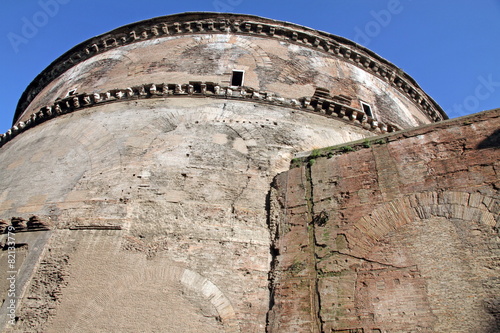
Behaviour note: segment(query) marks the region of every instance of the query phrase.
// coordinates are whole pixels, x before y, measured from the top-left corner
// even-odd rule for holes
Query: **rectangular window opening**
[[[242,70],[233,70],[232,74],[231,85],[232,86],[242,86],[243,84],[244,71]]]
[[[366,103],[362,102],[361,101],[361,105],[364,113],[368,116],[374,118],[374,116],[370,105]]]

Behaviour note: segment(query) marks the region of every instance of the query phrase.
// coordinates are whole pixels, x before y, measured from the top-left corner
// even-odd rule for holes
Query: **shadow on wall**
[[[489,313],[492,314],[496,321],[491,323],[491,328],[485,333],[494,333],[499,332],[500,326],[500,297],[499,299],[498,297],[493,299],[485,301],[486,305],[486,307]]]
[[[498,129],[494,132],[487,138],[478,144],[477,149],[496,148],[500,148],[500,129]]]

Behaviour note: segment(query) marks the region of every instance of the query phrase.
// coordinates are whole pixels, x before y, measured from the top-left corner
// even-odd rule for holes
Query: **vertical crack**
[[[278,236],[278,228],[277,223],[273,222],[272,215],[272,206],[271,202],[272,190],[275,184],[271,184],[271,188],[267,194],[265,206],[266,210],[266,214],[267,222],[270,233],[270,253],[271,257],[270,268],[268,275],[269,301],[266,317],[266,332],[270,332],[271,318],[271,312],[275,304],[274,296],[275,276],[275,272],[277,265],[278,261],[279,251],[278,247],[276,243]]]
[[[313,194],[314,187],[313,186],[311,164],[307,163],[305,166],[305,172],[306,180],[305,184],[306,194],[306,200],[309,216],[308,229],[310,249],[310,262],[314,267],[313,275],[311,280],[313,284],[311,292],[311,303],[312,309],[311,309],[313,318],[316,323],[316,332],[323,332],[321,313],[321,301],[319,289],[318,270],[316,256],[316,246],[317,244],[315,228],[316,224],[316,219]]]

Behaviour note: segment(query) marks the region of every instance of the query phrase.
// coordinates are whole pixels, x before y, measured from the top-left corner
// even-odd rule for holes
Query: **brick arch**
[[[257,67],[272,68],[272,62],[267,53],[259,46],[255,43],[253,43],[248,39],[235,35],[225,35],[215,34],[213,35],[202,35],[196,36],[194,43],[187,46],[185,50],[187,50],[200,45],[215,45],[219,44],[229,46],[236,46],[245,50],[254,58]]]
[[[369,254],[374,246],[388,234],[417,219],[425,219],[433,217],[444,217],[450,219],[454,218],[495,227],[497,223],[495,216],[500,206],[500,200],[477,193],[471,193],[455,191],[446,191],[442,192],[423,192],[411,194],[380,205],[367,215],[359,219],[346,234],[346,238],[356,240],[348,243],[352,244],[351,253],[362,258]]]
[[[141,270],[137,270],[131,274],[119,277],[112,287],[102,291],[99,296],[88,302],[86,308],[82,310],[79,316],[72,326],[72,331],[79,331],[79,324],[88,320],[107,309],[121,295],[120,291],[125,292],[132,286],[139,284],[147,284],[153,281],[162,281],[163,284],[174,283],[179,283],[184,287],[201,295],[215,308],[224,326],[224,332],[229,333],[239,333],[240,329],[233,306],[229,300],[219,288],[212,282],[198,273],[192,270],[178,266],[175,266],[167,264],[163,265],[150,266]]]

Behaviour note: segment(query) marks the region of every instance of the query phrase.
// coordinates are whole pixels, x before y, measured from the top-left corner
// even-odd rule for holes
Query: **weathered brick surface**
[[[302,228],[277,234],[276,278],[274,282],[274,311],[281,311],[272,324],[273,332],[286,332],[291,322],[310,313],[310,321],[319,320],[323,332],[493,332],[500,329],[498,313],[500,264],[499,211],[500,140],[498,136],[500,125],[500,109],[412,130],[357,145],[347,149],[330,150],[330,157],[315,157],[302,165],[278,176],[274,193],[281,198],[281,215],[277,229],[292,223]],[[304,285],[294,285],[302,296],[303,307],[281,308],[283,302],[290,303],[290,295],[282,290],[293,281],[287,274],[280,274],[290,262],[302,263],[303,270],[316,269],[316,280]],[[306,295],[317,298],[320,310],[314,314]],[[315,254],[313,261],[301,251],[306,247]],[[310,214],[294,214],[301,207]],[[301,190],[310,187],[311,193]],[[303,332],[316,331],[303,328]],[[303,194],[301,206],[299,194]]]

